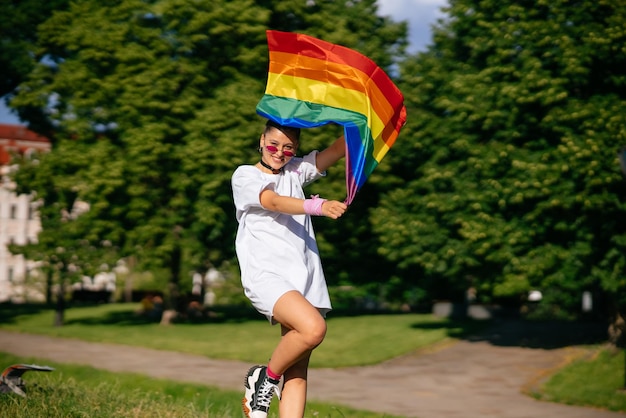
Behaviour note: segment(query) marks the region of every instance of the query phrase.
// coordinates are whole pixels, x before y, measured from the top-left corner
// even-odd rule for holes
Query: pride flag
[[[383,70],[367,57],[351,49],[301,34],[269,30],[267,34],[269,53],[269,70],[265,94],[257,105],[257,113],[282,125],[304,128],[315,127],[335,123],[343,126],[346,143],[346,180],[347,194],[346,203],[350,204],[361,187],[386,154],[397,138],[400,130],[406,121],[406,110],[403,95]]]

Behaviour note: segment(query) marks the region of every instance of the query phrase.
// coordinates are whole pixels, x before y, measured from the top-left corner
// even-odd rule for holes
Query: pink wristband
[[[310,199],[305,199],[303,206],[305,214],[317,216],[323,216],[322,210],[322,206],[326,199],[321,198],[317,195],[312,195]]]

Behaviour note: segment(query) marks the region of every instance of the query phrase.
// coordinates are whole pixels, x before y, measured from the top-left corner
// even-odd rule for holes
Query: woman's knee
[[[306,344],[311,350],[321,344],[325,337],[327,329],[326,321],[321,317],[311,322],[311,324],[305,330],[301,330],[301,334]]]

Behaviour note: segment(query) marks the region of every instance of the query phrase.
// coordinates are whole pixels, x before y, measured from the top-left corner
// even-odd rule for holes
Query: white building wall
[[[0,302],[10,301],[21,301],[25,299],[40,299],[44,296],[40,294],[26,294],[26,289],[24,285],[28,276],[35,267],[35,263],[25,259],[20,255],[13,255],[8,249],[9,243],[22,244],[29,242],[36,242],[38,233],[42,227],[35,204],[29,195],[17,195],[14,191],[14,185],[9,180],[7,175],[10,165],[0,166],[0,295]]]

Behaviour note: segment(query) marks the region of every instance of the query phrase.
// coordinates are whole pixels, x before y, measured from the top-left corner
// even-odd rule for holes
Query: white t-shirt
[[[323,315],[332,309],[310,215],[291,215],[264,209],[260,202],[260,192],[268,188],[280,195],[305,199],[303,187],[326,174],[317,171],[315,162],[317,150],[301,158],[294,157],[287,163],[279,174],[268,174],[251,165],[241,166],[237,168],[232,177],[233,196],[236,210],[236,217],[239,223],[236,239],[236,250],[241,272],[242,284],[246,295],[256,309],[271,321],[274,304],[286,291],[297,290],[314,306],[318,308]]]

